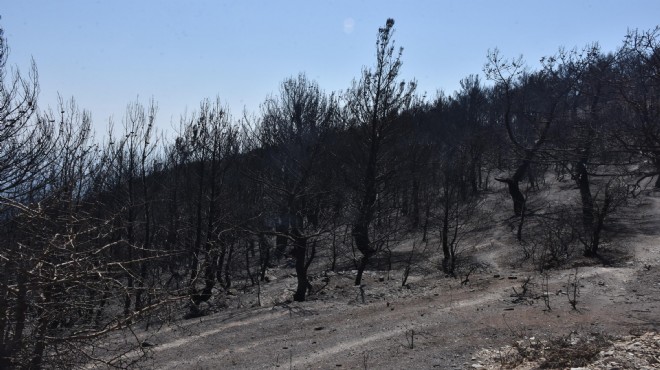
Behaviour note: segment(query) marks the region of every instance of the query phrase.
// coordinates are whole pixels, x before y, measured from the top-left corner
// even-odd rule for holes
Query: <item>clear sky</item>
[[[40,108],[55,105],[58,92],[65,98],[74,97],[80,106],[92,112],[97,133],[101,135],[110,115],[119,125],[128,102],[138,99],[144,103],[153,97],[159,104],[158,126],[165,131],[177,125],[181,114],[195,110],[203,98],[219,96],[235,116],[241,116],[244,108],[249,112],[258,112],[260,103],[271,93],[276,93],[282,79],[304,72],[327,92],[346,89],[364,66],[373,64],[377,29],[390,17],[394,18],[397,44],[404,47],[403,78],[417,78],[420,90],[432,98],[440,88],[449,94],[458,88],[460,79],[470,74],[481,74],[488,49],[498,47],[504,56],[523,56],[534,69],[541,56],[552,54],[561,46],[572,48],[598,41],[605,51],[615,51],[628,29],[651,29],[660,23],[660,1],[654,0],[556,0],[552,1],[474,0],[453,1],[355,0],[206,1],[198,0],[3,0],[0,10],[0,20],[11,50],[9,63],[26,71],[31,57],[37,62],[41,87]]]

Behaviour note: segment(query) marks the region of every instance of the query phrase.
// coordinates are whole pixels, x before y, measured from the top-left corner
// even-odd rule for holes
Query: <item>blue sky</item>
[[[159,104],[158,125],[164,131],[176,126],[181,115],[196,109],[201,99],[219,96],[235,117],[240,117],[244,108],[249,112],[258,112],[259,105],[269,94],[276,93],[282,79],[304,72],[327,92],[345,89],[365,65],[372,65],[377,30],[389,16],[394,18],[397,44],[404,47],[403,78],[417,78],[420,90],[432,98],[439,88],[449,93],[458,88],[460,79],[470,74],[481,74],[488,50],[497,47],[506,57],[522,55],[533,69],[541,56],[552,54],[561,46],[572,48],[598,41],[605,51],[612,51],[619,46],[628,29],[650,29],[660,23],[660,0],[597,1],[560,0],[550,1],[439,1],[367,0],[269,1],[67,0],[6,0],[0,9],[0,21],[11,48],[10,63],[26,71],[31,57],[37,62],[41,87],[40,108],[55,105],[58,92],[65,98],[74,97],[80,106],[92,112],[97,133],[102,134],[110,116],[120,125],[127,103],[138,99],[144,103],[153,97]]]

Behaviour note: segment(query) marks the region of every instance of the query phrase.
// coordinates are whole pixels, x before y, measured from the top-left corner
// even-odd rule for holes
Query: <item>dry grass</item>
[[[538,368],[545,369],[560,369],[586,366],[594,362],[598,357],[601,351],[611,346],[612,342],[610,338],[600,333],[593,333],[587,336],[578,336],[574,332],[564,336],[553,338],[547,341],[537,341],[530,339],[516,341],[513,345],[501,351],[497,359],[501,367],[510,369],[515,368],[525,362],[538,364]]]
[[[585,338],[577,338],[572,335],[570,335],[550,340],[544,349],[543,354],[545,361],[541,361],[540,368],[549,369],[580,367],[586,366],[596,360],[601,350],[606,348],[611,345],[611,340],[602,334],[593,334]]]

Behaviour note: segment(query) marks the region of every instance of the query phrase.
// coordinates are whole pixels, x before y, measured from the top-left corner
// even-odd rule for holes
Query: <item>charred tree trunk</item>
[[[196,296],[197,299],[192,301],[196,304],[207,301],[211,298],[213,289],[215,285],[215,280],[217,265],[216,251],[213,246],[212,234],[216,211],[216,194],[217,190],[216,186],[217,170],[217,155],[215,147],[212,152],[210,173],[209,180],[210,195],[208,208],[206,240],[204,246],[205,261],[204,282],[204,287],[201,293]]]
[[[190,265],[191,270],[189,288],[191,296],[195,295],[197,292],[196,284],[199,272],[199,262],[201,250],[203,222],[202,218],[203,214],[202,210],[203,204],[204,183],[205,171],[204,161],[200,160],[199,165],[199,185],[196,206],[196,222],[194,246],[192,246],[191,267]]]
[[[360,262],[358,266],[355,284],[357,286],[361,285],[361,282],[364,270],[365,270],[370,258],[374,253],[366,253],[361,257]]]
[[[336,269],[336,264],[338,256],[337,239],[336,231],[337,229],[336,224],[333,228],[332,236],[331,249],[331,265],[330,270],[334,272]]]
[[[599,251],[600,241],[605,219],[610,210],[612,199],[610,195],[606,194],[602,208],[598,211],[598,215],[596,224],[592,235],[591,248],[591,256],[597,256]]]
[[[471,162],[471,169],[469,173],[470,178],[469,179],[472,191],[473,195],[474,194],[478,193],[481,180],[480,168],[477,163],[474,159]]]
[[[232,285],[231,266],[233,260],[234,244],[235,243],[231,243],[229,246],[227,254],[227,259],[224,270],[224,285],[225,289],[229,289]]]
[[[448,207],[446,207],[444,213],[442,224],[442,239],[443,261],[442,263],[443,271],[447,274],[453,275],[454,271],[452,263],[451,253],[449,244],[448,240],[449,224],[449,213]]]
[[[505,182],[507,184],[509,193],[512,199],[514,208],[514,214],[517,216],[521,216],[524,209],[526,200],[524,196],[519,187],[519,182],[514,179],[502,179],[496,178],[497,181]]]
[[[46,348],[46,336],[48,333],[48,327],[50,323],[43,307],[38,309],[38,312],[39,319],[37,321],[37,325],[35,333],[34,347],[29,365],[25,364],[23,368],[32,370],[41,369],[44,358],[44,352]],[[51,303],[51,295],[50,293],[51,287],[46,287],[43,292],[42,303],[45,306]]]
[[[307,238],[299,235],[294,236],[294,246],[293,251],[295,259],[295,268],[297,276],[297,287],[294,296],[294,301],[300,302],[305,301],[306,292],[309,284],[306,265]],[[297,230],[293,230],[293,234],[299,234]]]
[[[431,204],[431,202],[427,200],[426,202],[425,209],[425,214],[423,228],[422,240],[423,242],[427,242],[428,240],[427,236],[429,223]]]
[[[9,352],[10,354],[23,348],[23,338],[26,322],[28,310],[27,295],[27,289],[26,284],[28,279],[26,278],[25,273],[22,269],[22,264],[19,264],[19,268],[17,272],[17,284],[18,292],[16,300],[16,307],[14,315],[14,323],[15,321],[13,336],[12,340],[10,341]]]
[[[368,164],[365,172],[364,185],[364,191],[359,210],[358,217],[352,228],[352,233],[357,249],[361,252],[362,256],[357,272],[355,283],[356,286],[360,286],[363,273],[370,259],[376,252],[371,243],[369,235],[369,229],[373,218],[377,195],[376,182],[376,157],[378,153],[378,146],[374,141],[372,143]]]
[[[527,150],[524,160],[516,170],[513,176],[509,178],[494,178],[496,180],[507,184],[509,193],[512,199],[514,208],[514,214],[517,216],[521,216],[525,208],[526,199],[519,187],[520,182],[524,177],[528,170],[532,160],[535,155],[536,150]]]
[[[442,261],[443,272],[450,275],[454,276],[454,266],[451,247],[449,240],[450,215],[451,199],[451,192],[449,188],[449,179],[447,178],[444,185],[445,186],[444,193],[443,205],[442,230],[441,234],[443,255],[443,263]]]
[[[249,279],[251,286],[254,286],[256,282],[253,274],[251,270],[251,264],[250,255],[254,255],[254,240],[249,240],[246,246],[245,251],[245,263],[246,275],[246,279]]]
[[[362,255],[360,262],[358,266],[356,278],[354,284],[357,286],[361,285],[361,281],[363,273],[371,257],[375,254],[375,250],[371,247],[370,243],[370,239],[368,233],[368,224],[364,223],[360,223],[353,226],[352,233],[356,246]]]
[[[280,223],[276,228],[276,235],[275,239],[276,249],[276,257],[278,260],[287,255],[286,251],[288,244],[288,240],[285,234],[288,228],[284,223]]]
[[[136,293],[135,302],[135,310],[137,311],[141,310],[143,306],[142,297],[147,278],[147,275],[149,251],[151,248],[151,207],[147,182],[147,174],[146,165],[148,141],[146,138],[145,141],[141,163],[141,181],[143,197],[145,222],[143,246],[141,255],[142,259],[140,263],[140,280],[138,283],[139,288]],[[149,134],[147,133],[147,139]]]
[[[134,208],[133,184],[134,180],[134,160],[133,151],[131,147],[127,182],[128,180],[128,209],[127,232],[127,238],[128,246],[127,250],[128,258],[132,266],[133,258],[133,249],[135,245],[135,235],[134,225],[135,221]],[[130,268],[127,277],[127,287],[124,300],[124,315],[128,316],[130,312],[130,308],[132,300],[130,293],[133,291],[134,283],[134,279],[132,271],[134,269]]]
[[[412,204],[413,207],[412,212],[413,212],[412,219],[412,226],[415,230],[419,226],[420,220],[420,210],[419,187],[419,180],[415,177],[412,183]]]
[[[225,243],[223,242],[221,247],[220,248],[220,252],[218,257],[217,258],[216,267],[217,265],[216,274],[216,281],[221,284],[223,284],[223,276],[222,278],[224,260],[227,252],[227,247]]]
[[[576,165],[577,172],[576,177],[576,181],[579,189],[582,206],[582,224],[586,241],[584,256],[593,256],[594,254],[593,246],[594,242],[593,238],[595,229],[594,228],[594,207],[593,198],[591,193],[589,176],[587,171],[586,162],[586,154],[582,154],[584,155]]]
[[[260,254],[259,252],[260,264],[260,280],[265,282],[266,276],[266,271],[270,266],[271,246],[266,237],[264,233],[259,233],[259,246]]]

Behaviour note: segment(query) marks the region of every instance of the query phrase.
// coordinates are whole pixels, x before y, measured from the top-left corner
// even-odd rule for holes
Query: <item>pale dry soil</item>
[[[227,305],[213,314],[183,321],[148,332],[138,329],[135,333],[149,342],[149,360],[142,364],[147,368],[170,369],[365,369],[447,369],[515,367],[528,369],[540,367],[541,362],[530,359],[515,359],[514,343],[541,348],[555,338],[602,336],[610,340],[589,368],[658,368],[658,330],[660,326],[660,193],[648,192],[621,212],[615,221],[621,231],[605,248],[612,251],[607,263],[578,259],[571,266],[547,272],[547,290],[540,274],[530,265],[520,261],[520,251],[503,217],[495,218],[496,226],[487,238],[466,251],[485,266],[469,275],[469,282],[443,276],[437,269],[437,247],[432,239],[425,251],[431,262],[414,264],[406,287],[401,286],[402,271],[367,271],[363,289],[353,286],[354,271],[335,273],[316,271],[314,285],[320,292],[310,296],[309,302],[295,303],[286,300],[296,286],[293,270],[284,266],[268,272],[275,279],[261,285],[261,306],[256,305],[256,289],[220,298],[212,305]],[[578,288],[575,310],[569,302],[573,292],[569,280],[573,281],[577,272]],[[529,277],[525,296],[515,295]]]

